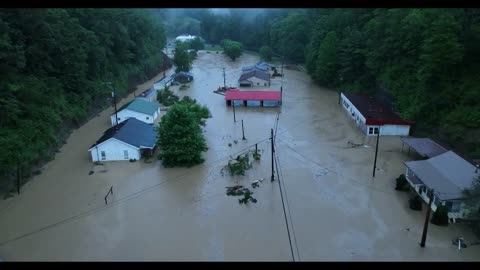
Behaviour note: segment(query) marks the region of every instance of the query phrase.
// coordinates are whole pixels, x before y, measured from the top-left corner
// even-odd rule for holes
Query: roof
[[[152,148],[156,145],[157,134],[152,124],[148,124],[134,118],[130,118],[106,130],[102,136],[92,145],[90,149],[112,138],[114,138],[137,148]]]
[[[178,72],[172,75],[173,76],[175,77],[180,76],[188,76],[193,78],[193,73],[181,71],[179,72]]]
[[[117,110],[120,111],[126,109],[150,115],[154,115],[158,110],[159,109],[159,105],[155,103],[147,101],[143,99],[134,99],[121,107]]]
[[[427,186],[435,190],[435,195],[442,200],[460,199],[463,196],[462,191],[465,189],[471,188],[474,179],[480,175],[480,171],[475,172],[476,168],[471,164],[452,151],[448,151],[444,153],[427,160],[404,162],[407,167],[415,173],[418,178]]]
[[[264,71],[258,69],[254,69],[245,72],[240,76],[239,81],[243,81],[248,79],[254,77],[267,81],[270,81],[270,74]]]
[[[357,109],[366,119],[366,125],[411,125],[415,122],[410,121],[406,121],[400,118],[399,116],[372,97],[370,97],[364,94],[350,93],[342,93]]]
[[[153,88],[157,90],[163,90],[166,84],[174,79],[174,74],[167,76],[161,79],[154,83]]]
[[[406,144],[410,147],[414,149],[416,152],[422,156],[429,158],[430,158],[434,157],[449,151],[434,141],[428,138],[400,138],[402,142]]]
[[[280,99],[280,91],[241,91],[237,89],[235,90],[227,90],[225,96],[225,100],[250,100],[261,101],[265,100],[274,101],[279,101]]]
[[[263,61],[259,61],[256,65],[257,67],[272,68],[276,66]]]
[[[257,69],[264,71],[267,71],[268,69],[269,68],[262,66],[253,65],[249,66],[246,66],[242,67],[242,71],[248,71],[252,70]]]
[[[140,97],[148,97],[151,93],[155,91],[155,90],[153,87],[144,91],[139,95],[137,96]]]

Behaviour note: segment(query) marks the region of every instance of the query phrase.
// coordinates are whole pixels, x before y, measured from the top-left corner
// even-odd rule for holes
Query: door
[[[128,160],[129,158],[128,154],[128,150],[124,150],[124,159]]]

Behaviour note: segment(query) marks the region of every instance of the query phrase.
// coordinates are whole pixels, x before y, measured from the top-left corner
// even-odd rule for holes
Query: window
[[[105,151],[101,151],[101,156],[102,160],[106,160],[106,155]]]
[[[267,83],[264,83],[264,86],[267,86]]]
[[[146,117],[146,120],[149,120],[149,117]]]
[[[259,83],[256,84],[259,85]]]
[[[376,127],[374,129],[374,134],[379,134],[379,129],[380,128]]]
[[[129,159],[128,154],[128,150],[124,150],[123,153],[124,151],[124,159]]]
[[[420,186],[419,191],[420,194],[422,194],[426,192],[426,187],[424,186]]]
[[[369,128],[368,134],[373,134],[373,129],[374,128],[370,127]]]

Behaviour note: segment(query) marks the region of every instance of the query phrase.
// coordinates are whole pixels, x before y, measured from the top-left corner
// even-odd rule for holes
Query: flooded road
[[[109,162],[102,168],[95,168],[89,158],[88,149],[110,125],[109,116],[114,112],[111,107],[74,132],[52,162],[48,163],[44,172],[24,186],[20,195],[0,202],[0,254],[6,261],[53,260],[179,261],[206,260],[231,261],[292,261],[281,201],[278,182],[270,183],[271,167],[269,135],[280,111],[276,145],[279,161],[279,174],[287,192],[285,198],[290,210],[293,247],[296,261],[337,260],[361,260],[468,261],[480,259],[480,246],[470,246],[459,251],[449,242],[457,236],[473,241],[470,231],[459,224],[441,227],[430,224],[425,249],[419,246],[425,214],[408,209],[408,194],[394,191],[394,179],[405,170],[402,162],[410,158],[401,149],[399,137],[382,137],[380,141],[376,177],[372,178],[375,138],[366,138],[349,120],[338,103],[338,96],[335,92],[316,86],[304,72],[285,70],[283,104],[281,108],[236,108],[237,123],[233,122],[233,109],[225,105],[224,97],[212,92],[224,83],[222,67],[226,67],[226,84],[235,86],[241,71],[241,66],[254,64],[258,59],[251,55],[243,55],[234,62],[219,54],[200,51],[193,65],[194,80],[186,90],[179,90],[178,85],[171,88],[180,96],[188,95],[208,106],[213,116],[204,129],[209,149],[204,155],[205,163],[191,168],[164,168],[158,160],[151,163]],[[257,143],[263,157],[242,177],[222,176],[221,170],[231,156],[235,156]],[[257,204],[240,205],[236,197],[225,196],[225,187],[237,184],[247,185],[260,178],[266,178],[254,191]],[[137,93],[153,85],[164,74],[159,74],[156,78],[138,87]],[[347,141],[365,143],[366,147],[348,148]],[[278,90],[283,82],[275,77],[270,88]],[[104,198],[111,186],[114,192],[105,206]],[[246,140],[242,140],[241,119],[244,119]],[[132,99],[130,94],[119,106]]]

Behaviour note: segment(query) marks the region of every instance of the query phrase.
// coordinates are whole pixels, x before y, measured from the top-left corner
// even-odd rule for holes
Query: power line
[[[282,182],[283,188],[285,195],[285,200],[287,205],[287,209],[290,217],[290,221],[292,229],[293,236],[297,253],[298,258],[299,262],[301,259],[298,246],[295,230],[294,228],[292,215],[290,209],[289,202],[286,189],[285,184],[286,183]],[[280,177],[278,176],[278,172],[280,172],[281,177],[281,179],[285,179],[283,176],[283,171],[281,170],[281,166],[280,166],[278,167],[277,168],[277,176],[280,180]],[[275,154],[276,154],[276,163],[279,164],[280,164],[280,159],[277,151]]]
[[[284,215],[287,232],[288,236],[292,259],[295,263],[295,258],[293,249],[291,237],[289,228],[287,216],[285,207],[285,203],[283,197],[282,187],[281,187],[278,169],[278,164],[276,161],[275,163],[277,167],[277,175],[281,199]],[[273,140],[273,135],[272,137],[272,142]]]
[[[187,172],[179,176],[173,177],[162,182],[151,186],[128,195],[113,202],[110,205],[98,207],[70,217],[64,219],[35,230],[21,235],[5,241],[0,243],[0,247],[4,245],[11,242],[16,241],[29,236],[49,229],[76,219],[94,214],[101,211],[118,204],[138,197],[144,193],[159,187],[173,180],[176,180],[181,177],[188,176],[194,172]],[[209,167],[216,163],[229,157],[243,152],[255,146],[255,144],[260,144],[264,142],[269,140],[269,137],[254,144],[235,152],[211,162],[201,166]]]
[[[0,247],[6,244],[26,237],[42,231],[47,230],[54,227],[82,217],[94,214],[98,212],[114,206],[118,204],[138,197],[144,193],[156,188],[173,180],[176,180],[180,177],[187,176],[193,172],[189,172],[181,175],[174,178],[168,179],[162,182],[146,188],[128,195],[113,202],[107,206],[103,206],[86,211],[77,215],[73,216],[43,227],[39,229],[24,234],[5,241],[0,243]],[[233,153],[232,153],[225,157],[220,158],[207,164],[203,164],[200,166],[209,167],[218,162],[231,156],[236,154],[241,153],[257,145],[270,140],[270,138],[268,137],[247,147]],[[297,123],[291,128],[294,128],[303,124],[310,120],[305,120]],[[290,129],[285,129],[278,134],[281,134],[288,131]],[[7,212],[5,208],[1,215]],[[9,208],[14,204],[13,203],[7,207]],[[133,196],[138,195],[135,197]]]

